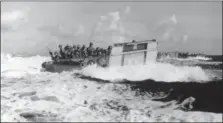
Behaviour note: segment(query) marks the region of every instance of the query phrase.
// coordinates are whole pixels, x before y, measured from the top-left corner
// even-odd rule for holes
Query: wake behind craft
[[[80,45],[75,45],[71,46],[67,45],[63,48],[62,45],[59,45],[59,52],[54,52],[53,54],[50,50],[49,52],[51,59],[53,60],[42,63],[42,67],[44,71],[55,72],[69,71],[75,69],[81,69],[89,65],[95,64],[101,67],[116,66],[121,66],[137,64],[146,64],[149,62],[155,62],[157,58],[157,42],[154,38],[153,40],[137,41],[133,40],[132,42],[118,43],[111,45],[106,49],[105,49],[98,47],[94,49],[93,43],[90,42],[89,46],[87,48],[84,44],[81,48]]]

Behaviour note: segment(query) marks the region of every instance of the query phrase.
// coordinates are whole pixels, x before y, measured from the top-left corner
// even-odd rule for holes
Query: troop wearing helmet
[[[94,48],[93,47],[93,43],[90,42],[88,49],[87,47],[87,52],[89,56],[92,56],[93,54]]]
[[[81,45],[75,45],[71,46],[67,45],[63,48],[62,45],[59,45],[59,52],[55,52],[54,55],[51,51],[50,54],[50,55],[53,61],[57,61],[61,59],[76,59],[92,57],[102,57],[109,56],[111,52],[111,48],[113,47],[110,46],[106,49],[101,48],[97,47],[95,50],[93,46],[93,43],[90,42],[89,46],[87,48],[85,45],[79,46]]]

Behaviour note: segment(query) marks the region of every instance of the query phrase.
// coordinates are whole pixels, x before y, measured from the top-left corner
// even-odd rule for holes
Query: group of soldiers
[[[93,46],[93,43],[90,42],[89,46],[87,47],[84,45],[82,45],[82,47],[79,45],[75,45],[71,46],[67,45],[63,48],[62,45],[59,45],[59,52],[54,52],[54,55],[51,51],[49,52],[52,59],[52,60],[57,61],[61,59],[81,59],[91,57],[92,57],[109,56],[111,52],[112,46],[108,46],[108,48],[106,49],[101,48],[97,47],[96,50]]]

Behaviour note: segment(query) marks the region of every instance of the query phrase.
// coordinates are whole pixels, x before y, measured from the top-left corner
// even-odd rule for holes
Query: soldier
[[[64,48],[63,53],[64,51],[64,59],[67,59],[67,57],[69,46],[67,44]]]
[[[73,50],[74,52],[73,46],[70,46],[69,51],[70,58],[73,58]]]
[[[98,57],[102,56],[102,52],[100,51],[99,50],[97,55]]]
[[[106,56],[107,54],[107,50],[106,49],[102,49],[102,56]]]
[[[68,59],[72,58],[72,47],[70,45],[67,50],[67,58],[70,58]]]
[[[54,52],[54,54],[50,51],[49,53],[51,57],[52,60],[55,61],[59,60],[59,56],[58,52]]]
[[[58,52],[54,52],[54,60],[57,61],[60,59],[59,54]]]
[[[66,51],[69,49],[69,45],[66,45],[64,48],[65,52]]]
[[[103,48],[99,48],[98,55],[100,58],[103,54]]]
[[[90,42],[89,47],[87,49],[88,56],[92,56],[94,51],[93,44],[94,43]]]
[[[111,44],[110,47],[109,45],[106,51],[105,60],[106,58],[106,63],[108,66],[109,62],[112,48]]]
[[[97,51],[101,48],[98,47],[94,50]]]
[[[111,54],[112,46],[110,45],[107,49],[106,55],[109,56]]]
[[[63,50],[62,45],[59,45],[60,52],[59,50],[60,55],[60,59],[65,59],[65,54]]]
[[[77,58],[77,55],[76,57],[77,53],[77,46],[75,45],[73,45],[73,49],[72,54],[73,58]]]
[[[50,51],[49,50],[50,57],[51,55],[51,60],[54,60],[54,56],[52,52]]]
[[[77,45],[76,52],[76,58],[80,58],[80,45]]]
[[[94,57],[98,57],[99,56],[99,52],[100,48],[98,47],[94,50],[93,55]]]
[[[84,44],[81,48],[81,58],[86,58],[87,57],[86,50],[86,46]]]
[[[68,58],[72,58],[73,56],[72,57],[73,52],[73,48],[74,47],[70,46],[68,48]]]
[[[98,56],[99,48],[98,46],[93,52],[93,54],[91,54],[95,57],[97,57]]]
[[[73,48],[74,49],[76,49],[76,45],[74,43]]]

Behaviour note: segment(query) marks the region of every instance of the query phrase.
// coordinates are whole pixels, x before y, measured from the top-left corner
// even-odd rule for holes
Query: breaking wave
[[[36,74],[40,72],[41,68],[41,63],[46,60],[48,60],[51,58],[42,56],[37,55],[37,56],[26,57],[16,56],[12,56],[11,54],[7,54],[1,53],[1,76],[4,77],[11,77],[20,78],[29,74]]]
[[[166,63],[153,63],[151,62],[150,64],[144,65],[127,66],[119,67],[114,66],[107,68],[102,68],[96,66],[96,65],[85,67],[82,71],[83,74],[89,76],[102,79],[104,80],[117,81],[125,79],[130,80],[136,81],[148,79],[152,79],[156,81],[164,81],[168,82],[179,81],[183,81],[187,82],[192,81],[197,81],[199,82],[204,81],[208,81],[209,79],[208,75],[199,67],[180,66],[176,66]]]
[[[89,66],[81,70],[76,70],[69,72],[55,73],[41,72],[41,63],[50,59],[49,57],[39,56],[24,57],[20,56],[13,56],[9,54],[1,54],[1,87],[2,91],[1,98],[1,117],[2,121],[41,121],[45,122],[54,121],[92,121],[96,122],[103,121],[115,121],[119,122],[140,121],[149,121],[153,122],[162,121],[173,121],[177,122],[188,121],[221,121],[222,117],[221,112],[222,103],[221,99],[222,83],[220,81],[210,81],[209,75],[206,71],[199,67],[176,66],[168,63],[152,63],[145,65],[117,67],[113,66],[108,68],[100,68],[95,65]],[[186,105],[189,104],[189,109]],[[172,112],[167,114],[165,112]],[[74,74],[79,73],[80,75]]]
[[[213,59],[208,57],[202,56],[198,56],[194,57],[188,57],[188,59],[193,60],[203,60],[206,61],[211,60]]]
[[[161,60],[162,59],[172,59],[179,60],[184,61],[182,60],[189,61],[209,61],[213,59],[208,57],[202,56],[190,56],[186,58],[174,57],[166,56],[162,56]]]
[[[175,81],[183,81],[187,82],[192,81],[196,81],[200,82],[205,81],[209,81],[210,79],[203,69],[197,66],[196,67],[182,66],[175,66],[171,64],[167,63],[152,63],[145,65],[124,66],[122,67],[114,66],[106,68],[97,67],[96,65],[90,66],[87,67],[80,71],[76,71],[76,70],[73,72],[80,72],[85,75],[90,76],[101,79],[114,81],[126,79],[129,80],[139,80],[152,79],[156,81],[164,81],[168,82]],[[2,76],[6,76],[11,77],[14,75],[18,77],[23,75],[27,75],[27,73],[32,74],[36,74],[40,72],[41,68],[41,63],[45,61],[50,59],[49,57],[37,56],[28,57],[12,56],[9,54],[1,54],[1,60],[2,66],[1,70]]]

